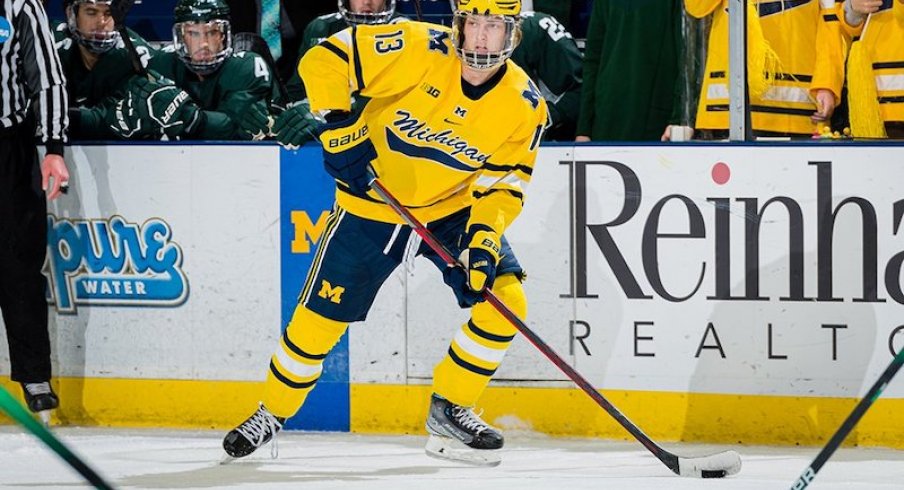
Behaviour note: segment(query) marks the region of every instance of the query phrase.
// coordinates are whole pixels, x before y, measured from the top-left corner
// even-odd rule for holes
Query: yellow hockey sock
[[[328,319],[313,312],[299,303],[285,332],[281,338],[277,349],[271,359],[266,382],[263,403],[272,414],[281,417],[290,417],[298,411],[320,377],[323,360],[348,327],[346,323]]]
[[[516,333],[517,329],[488,303],[482,302],[472,308],[470,321],[462,326],[454,338],[445,357],[435,368],[433,386],[434,392],[455,404],[473,408],[503,358]],[[492,292],[520,318],[525,319],[527,307],[525,294],[520,280],[514,274],[506,274],[496,279]]]

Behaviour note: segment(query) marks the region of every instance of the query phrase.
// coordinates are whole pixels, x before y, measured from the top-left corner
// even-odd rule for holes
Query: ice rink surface
[[[508,434],[502,464],[494,468],[467,467],[430,458],[423,454],[424,437],[291,432],[280,434],[278,459],[271,459],[269,446],[244,459],[220,465],[222,432],[55,427],[54,432],[114,485],[124,489],[351,489],[384,490],[416,489],[443,490],[483,489],[498,490],[553,489],[634,490],[657,489],[787,489],[820,448],[802,448],[663,444],[667,449],[683,456],[695,456],[732,448],[742,453],[743,467],[739,474],[719,481],[683,478],[674,475],[638,443],[589,439],[560,439],[531,434]],[[15,426],[0,426],[0,489],[69,489],[90,488],[81,478],[38,440]],[[844,447],[835,453],[809,489],[904,489],[904,451]]]

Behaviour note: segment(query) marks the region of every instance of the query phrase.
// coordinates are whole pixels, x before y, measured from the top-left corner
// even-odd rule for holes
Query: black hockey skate
[[[58,408],[59,404],[58,396],[54,392],[48,381],[36,383],[21,383],[25,400],[29,410],[40,416],[45,425],[49,425],[50,415],[50,410]]]
[[[263,445],[270,441],[282,428],[286,418],[274,416],[261,403],[258,410],[250,417],[240,425],[228,433],[223,441],[223,448],[230,457],[237,458],[247,456]]]
[[[498,430],[488,425],[470,408],[457,405],[433,393],[426,423],[426,429],[430,435],[425,450],[429,456],[470,464],[484,466],[495,466],[502,462],[498,451],[504,444],[504,438]]]

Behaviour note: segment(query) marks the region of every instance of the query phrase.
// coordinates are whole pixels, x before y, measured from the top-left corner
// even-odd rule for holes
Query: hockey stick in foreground
[[[33,418],[20,403],[16,401],[6,389],[0,386],[0,411],[4,412],[28,431],[37,437],[53,451],[63,459],[98,490],[110,490],[114,488],[76,455],[59,439],[43,425]]]
[[[904,363],[904,348],[902,348],[889,365],[835,433],[826,445],[793,484],[790,490],[802,490],[808,487],[822,467],[832,455],[874,402],[878,399],[886,387]]]
[[[740,455],[735,451],[727,451],[707,456],[697,457],[680,457],[664,449],[651,439],[594,388],[589,382],[564,360],[505,305],[493,292],[488,289],[483,293],[484,299],[489,303],[538,349],[589,396],[675,474],[688,477],[719,478],[735,474],[740,471],[741,465]],[[378,179],[374,178],[372,182],[372,188],[423,240],[435,252],[450,266],[456,267],[462,266],[443,244],[386,189]]]

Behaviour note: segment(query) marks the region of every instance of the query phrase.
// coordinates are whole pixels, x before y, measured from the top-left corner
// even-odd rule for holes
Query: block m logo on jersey
[[[521,93],[522,97],[528,101],[531,105],[534,110],[538,107],[540,100],[540,95],[539,91],[535,85],[530,81],[528,81],[528,88]]]
[[[341,295],[345,292],[345,288],[341,286],[335,286],[335,287],[325,280],[322,280],[322,285],[320,291],[318,292],[318,296],[324,299],[328,299],[332,302],[336,304],[341,304]]]

